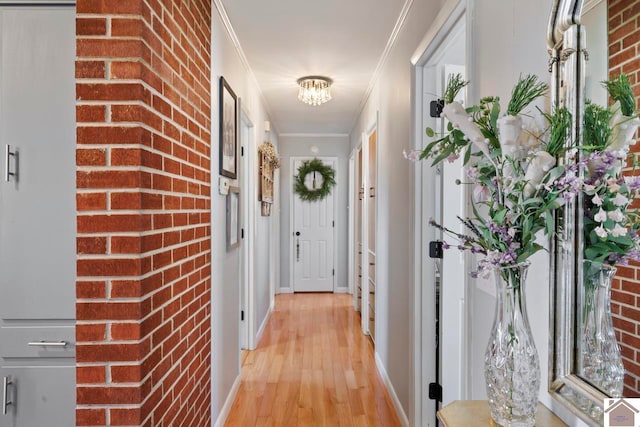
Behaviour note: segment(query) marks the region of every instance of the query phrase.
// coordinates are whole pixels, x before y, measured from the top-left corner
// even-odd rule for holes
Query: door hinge
[[[435,118],[440,118],[443,111],[444,105],[444,100],[442,99],[437,99],[439,100],[434,100],[430,102],[430,117]]]
[[[428,396],[430,400],[437,400],[438,402],[442,402],[442,396],[443,390],[441,385],[437,383],[430,383],[429,385],[428,392]]]
[[[244,156],[244,146],[241,146],[241,156]]]
[[[335,269],[332,269],[332,275],[335,276]]]
[[[443,242],[441,241],[433,241],[429,242],[429,257],[432,258],[442,259],[443,257]]]
[[[335,220],[333,220],[332,223],[332,227],[336,228],[335,227]]]
[[[241,321],[244,321],[244,310],[241,310]]]
[[[241,228],[241,239],[244,239],[244,228]]]

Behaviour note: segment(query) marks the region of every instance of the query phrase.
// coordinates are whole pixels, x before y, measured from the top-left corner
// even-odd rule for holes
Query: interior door
[[[0,187],[0,375],[3,379],[2,402],[3,410],[0,414],[0,427],[75,426],[75,166],[75,8],[71,6],[0,6],[0,132],[2,181]]]
[[[295,292],[333,292],[335,272],[334,267],[334,243],[335,239],[334,202],[335,187],[327,197],[319,201],[311,202],[302,200],[294,193],[294,208],[293,233],[294,247],[293,251],[294,281],[293,288]],[[337,159],[322,159],[324,163],[329,165],[336,169]],[[305,159],[295,159],[293,173],[295,174]]]

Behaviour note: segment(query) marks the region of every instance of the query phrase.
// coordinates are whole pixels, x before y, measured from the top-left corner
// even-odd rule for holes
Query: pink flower
[[[404,158],[414,162],[418,161],[420,156],[421,152],[420,150],[413,150],[408,153],[407,154],[406,150],[403,150],[403,154]]]

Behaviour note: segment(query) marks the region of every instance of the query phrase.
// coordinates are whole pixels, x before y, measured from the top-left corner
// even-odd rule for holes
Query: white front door
[[[0,134],[2,179],[0,183],[0,376],[2,380],[0,427],[75,426],[75,273],[76,269],[75,146],[75,8],[71,6],[0,6]]]
[[[293,288],[294,292],[333,292],[335,275],[334,262],[335,223],[334,218],[334,195],[336,188],[335,186],[330,194],[322,200],[313,202],[303,201],[294,192],[293,245],[293,260],[294,279]],[[336,170],[338,160],[334,158],[322,158],[324,163],[330,165]],[[306,159],[295,159],[294,163],[293,174],[297,174],[298,169]]]

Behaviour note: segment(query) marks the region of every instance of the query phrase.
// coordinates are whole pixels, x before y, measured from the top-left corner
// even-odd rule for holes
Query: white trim
[[[347,220],[347,237],[348,241],[347,254],[347,291],[353,295],[354,295],[354,307],[356,303],[357,296],[355,290],[355,233],[354,235],[355,219],[354,210],[356,194],[355,189],[355,151],[352,151],[349,157],[348,176],[348,202],[347,211],[348,215]]]
[[[426,421],[430,425],[433,421],[425,419],[432,416],[430,406],[435,404],[426,397],[427,384],[435,379],[433,367],[428,365],[423,349],[426,342],[433,342],[434,332],[427,330],[425,320],[435,313],[435,309],[429,309],[428,303],[432,300],[431,290],[423,287],[424,277],[432,277],[435,273],[434,266],[430,263],[425,263],[424,244],[430,231],[425,229],[423,218],[429,212],[423,212],[425,200],[429,199],[429,194],[422,195],[428,190],[423,187],[424,175],[431,172],[429,166],[423,162],[413,164],[413,183],[414,201],[413,212],[414,258],[412,299],[413,298],[411,331],[412,373],[412,398],[409,404],[413,425],[422,426]],[[424,72],[425,67],[454,29],[461,18],[465,17],[466,39],[465,65],[469,75],[473,64],[469,41],[471,37],[472,28],[470,24],[473,2],[466,0],[447,0],[412,56],[413,72],[413,87],[411,92],[413,132],[413,149],[423,149],[424,122],[423,118],[427,113],[423,111],[423,94],[425,90],[423,86]],[[463,359],[468,373],[469,355],[464,354]],[[468,398],[469,388],[465,383],[463,392],[467,394],[461,398]],[[462,334],[469,334],[466,327]]]
[[[238,375],[235,380],[222,408],[218,417],[214,424],[214,427],[223,427],[225,423],[233,405],[236,396],[241,384],[241,375]]]
[[[334,293],[347,294],[349,293],[349,288],[345,286],[338,286],[334,289]]]
[[[250,65],[234,29],[224,6],[221,0],[212,0],[214,5],[217,10],[224,27],[239,57],[240,61],[244,67],[257,90],[262,101],[265,111],[267,117],[271,116],[270,111],[270,107],[264,95],[253,70]],[[277,130],[272,122],[272,131],[277,132]],[[215,48],[211,49],[215,52]]]
[[[347,133],[281,133],[277,135],[280,137],[287,137],[308,138],[345,138],[351,136]]]
[[[281,294],[290,294],[294,293],[293,289],[290,287],[280,287],[278,293]]]
[[[269,309],[261,325],[260,326],[256,335],[256,348],[257,346],[261,340],[267,324],[270,318],[274,307],[273,302],[270,305]]]
[[[459,8],[465,9],[466,4],[466,0],[447,0],[430,26],[428,31],[425,35],[412,55],[411,60],[411,65],[423,65],[431,52],[438,48],[441,40],[445,37],[447,32],[443,31],[454,14],[459,15]]]
[[[400,422],[403,427],[409,427],[409,421],[407,415],[404,410],[401,404],[381,359],[378,353],[379,352],[375,352],[375,361],[377,369],[382,381],[386,388],[390,397]]]
[[[395,44],[402,28],[413,5],[413,0],[405,0],[403,7],[388,40],[384,50],[379,59],[378,63],[363,97],[357,110],[358,113],[351,127],[352,131],[357,124],[358,119],[361,115],[372,92],[379,80],[383,68],[386,63]]]
[[[583,5],[582,16],[597,6],[605,0],[585,0]]]
[[[292,226],[289,237],[290,241],[289,263],[290,267],[290,289],[295,293],[295,263],[293,259],[295,251],[295,242],[293,228],[295,225],[295,199],[296,195],[293,189],[294,185],[295,165],[295,161],[300,160],[310,160],[316,158],[321,160],[334,162],[334,166],[336,178],[339,178],[339,158],[336,156],[295,156],[290,158],[291,198],[290,207],[290,222]],[[333,231],[334,236],[333,240],[334,244],[333,251],[333,262],[335,273],[333,277],[332,290],[335,294],[336,290],[337,277],[339,277],[338,258],[338,251],[337,232],[339,225],[337,204],[337,195],[341,179],[336,179],[337,183],[332,191],[334,199],[333,208],[333,213],[335,224]]]

